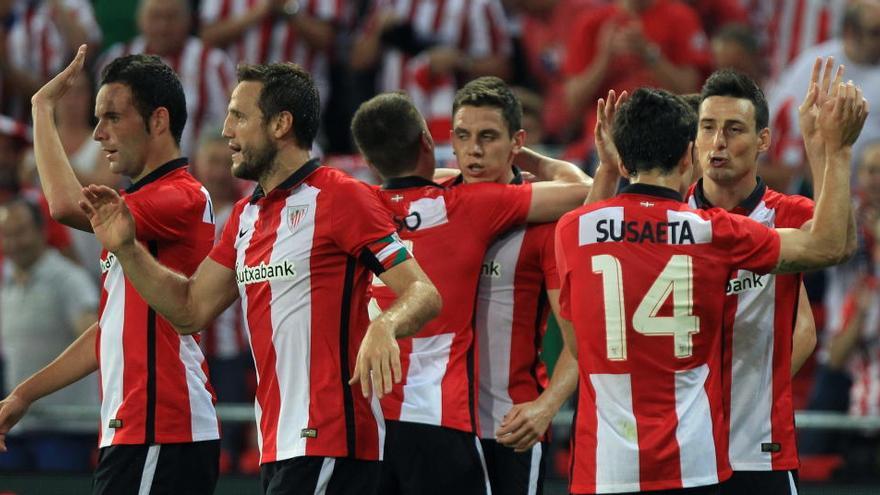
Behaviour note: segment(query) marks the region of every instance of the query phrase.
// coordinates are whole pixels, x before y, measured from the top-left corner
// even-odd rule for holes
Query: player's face
[[[136,179],[143,173],[150,138],[143,119],[133,104],[131,91],[128,86],[120,83],[112,83],[101,86],[97,96],[95,111],[98,122],[92,137],[100,143],[109,163],[112,172]]]
[[[238,84],[233,91],[223,129],[223,135],[229,139],[229,148],[233,151],[232,158],[232,174],[236,177],[248,180],[257,181],[271,170],[279,148],[270,140],[266,122],[265,124],[262,112],[259,108],[258,101],[262,87],[262,83],[251,81],[245,81]]]
[[[754,107],[750,100],[723,96],[713,96],[704,99],[700,107],[697,138],[695,144],[697,149],[696,153],[703,176],[720,184],[734,184],[747,177],[756,173],[758,153],[766,150],[769,145],[769,130],[765,129],[758,132],[756,128]]]
[[[511,168],[515,153],[521,148],[525,132],[519,131],[511,137],[500,109],[492,107],[466,106],[459,107],[453,118],[452,144],[465,182],[494,182],[507,183],[514,177]]]

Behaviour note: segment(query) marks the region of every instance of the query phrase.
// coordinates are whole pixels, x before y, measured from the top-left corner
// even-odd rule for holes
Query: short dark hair
[[[454,99],[452,112],[454,116],[458,109],[463,106],[490,107],[499,109],[508,127],[510,137],[522,128],[522,107],[520,102],[516,97],[510,87],[500,78],[492,76],[484,76],[470,81],[457,91]]]
[[[649,88],[638,88],[618,111],[613,124],[613,140],[619,152],[623,165],[631,175],[659,168],[665,174],[673,170],[687,150],[689,143],[694,140],[697,128],[697,121],[693,112],[682,98],[664,90]]]
[[[116,83],[125,84],[131,91],[133,104],[143,119],[147,132],[149,132],[149,118],[157,108],[165,107],[169,114],[171,135],[178,146],[187,120],[187,112],[185,94],[177,74],[156,55],[134,54],[114,59],[102,70],[101,86]]]
[[[701,97],[704,101],[707,97],[717,96],[751,100],[755,112],[756,132],[769,126],[769,110],[765,95],[756,82],[744,74],[731,69],[721,69],[712,73],[702,86]]]
[[[401,93],[385,93],[374,97],[360,105],[352,120],[351,129],[354,141],[368,162],[385,178],[401,176],[416,167],[421,145],[421,135],[425,131],[424,120],[409,97]]]
[[[292,115],[294,136],[299,146],[304,149],[310,149],[317,134],[320,123],[320,98],[318,90],[311,76],[298,64],[288,63],[254,64],[240,64],[237,68],[238,82],[250,81],[263,83],[258,102],[262,115],[265,123],[282,112],[288,112]]]

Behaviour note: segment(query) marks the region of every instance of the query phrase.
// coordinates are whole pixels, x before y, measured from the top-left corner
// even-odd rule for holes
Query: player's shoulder
[[[768,187],[763,198],[763,200],[768,207],[775,208],[786,208],[812,210],[814,206],[814,200],[798,194],[787,194],[776,191]]]
[[[552,236],[556,229],[558,221],[543,223],[535,224],[528,224],[526,227],[526,235],[541,238],[539,237]]]

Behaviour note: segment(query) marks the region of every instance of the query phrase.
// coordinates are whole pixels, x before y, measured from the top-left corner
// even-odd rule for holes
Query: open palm
[[[105,186],[91,185],[83,189],[84,200],[80,202],[80,206],[86,215],[97,238],[108,251],[115,252],[134,243],[135,237],[135,225],[134,220],[123,198],[114,190]]]

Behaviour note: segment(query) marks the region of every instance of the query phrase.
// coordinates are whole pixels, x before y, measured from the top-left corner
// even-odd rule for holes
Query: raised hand
[[[33,106],[44,105],[54,106],[73,85],[76,79],[83,69],[86,51],[86,45],[84,44],[78,48],[76,55],[69,65],[52,79],[40,88],[32,97],[31,101]]]
[[[25,414],[30,404],[23,399],[13,394],[11,394],[0,402],[0,452],[6,452],[7,448],[5,443],[6,435],[9,431]]]
[[[355,369],[349,382],[350,386],[360,383],[363,396],[368,398],[372,389],[380,399],[383,395],[390,393],[394,383],[399,383],[402,375],[399,348],[393,331],[384,324],[384,320],[380,316],[370,324],[357,354]]]
[[[825,143],[826,154],[834,153],[851,147],[859,136],[869,112],[868,102],[864,98],[860,89],[850,81],[846,85],[842,84],[835,90],[836,94],[824,102],[820,110],[817,120],[819,131]]]
[[[818,164],[824,160],[825,144],[822,135],[819,131],[817,120],[821,109],[825,102],[834,96],[841,84],[845,69],[843,65],[838,66],[833,81],[831,76],[834,66],[834,57],[824,59],[817,57],[814,63],[807,93],[798,109],[799,117],[799,124],[809,160],[816,160]]]
[[[105,186],[91,185],[82,189],[83,194],[85,199],[79,202],[80,207],[87,217],[97,238],[108,251],[115,252],[126,247],[133,245],[135,238],[135,225],[134,220],[122,197],[114,190]]]
[[[600,98],[597,103],[597,120],[594,132],[595,136],[596,151],[601,164],[605,164],[616,169],[620,161],[618,151],[613,141],[612,131],[614,118],[618,109],[628,99],[628,93],[624,90],[618,98],[614,90],[610,90],[607,95],[607,99]]]

